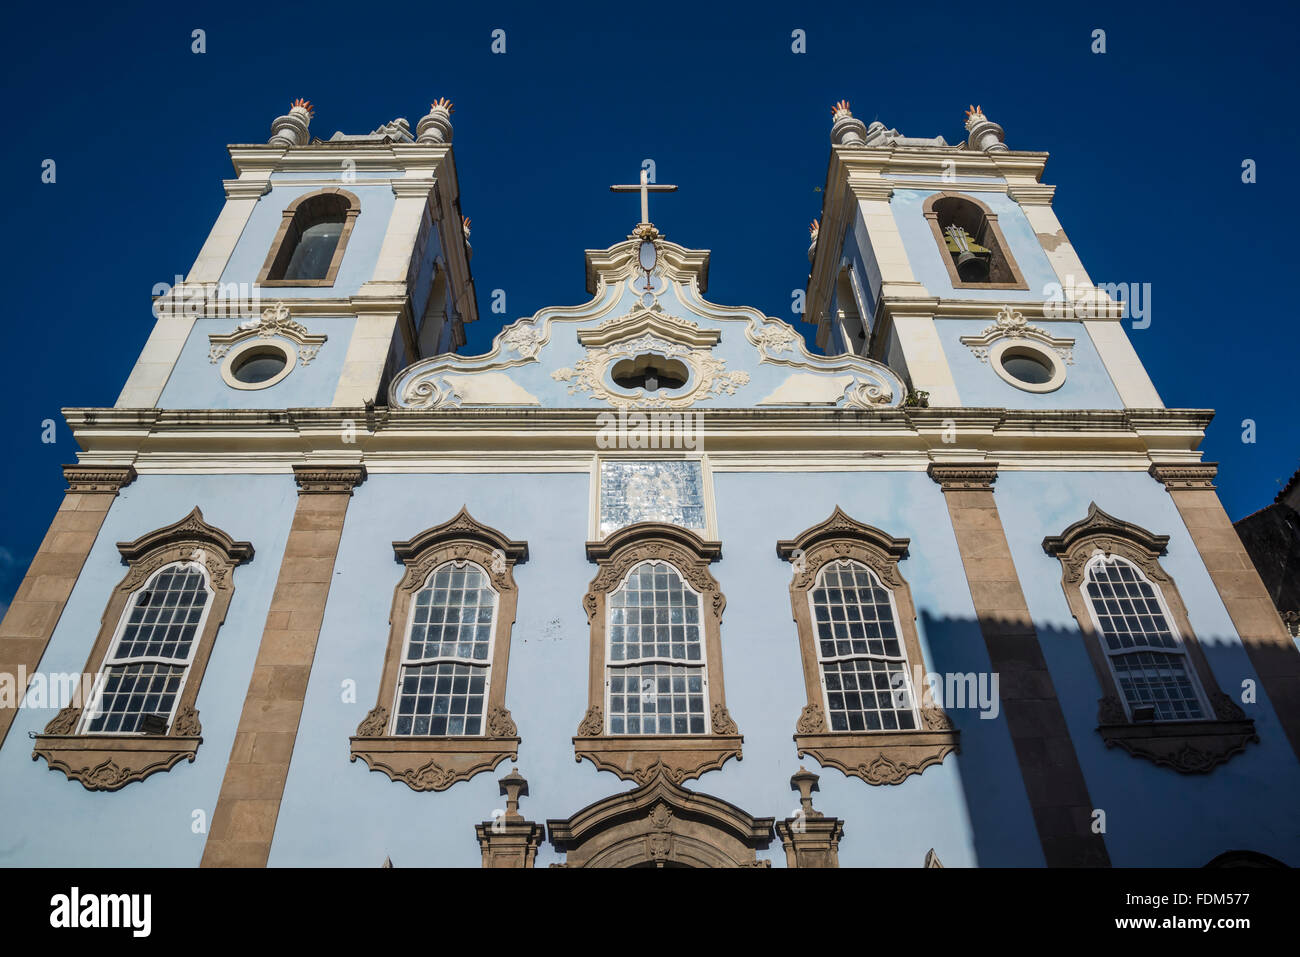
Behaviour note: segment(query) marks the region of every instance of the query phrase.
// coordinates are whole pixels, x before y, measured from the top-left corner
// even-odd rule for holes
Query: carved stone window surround
[[[899,562],[907,556],[908,539],[897,539],[857,521],[836,507],[831,516],[793,539],[776,543],[778,556],[796,566],[790,587],[791,605],[799,639],[807,699],[807,703],[797,721],[794,738],[799,758],[809,754],[820,763],[875,785],[899,783],[933,765],[942,763],[948,754],[960,751],[960,735],[943,709],[932,703],[927,688],[911,689],[919,698],[917,729],[870,731],[831,731],[828,727],[817,635],[809,598],[820,573],[827,565],[846,559],[868,566],[891,594],[897,627],[906,653],[910,684],[911,669],[924,665],[915,622],[916,615],[908,584],[899,572]]]
[[[1114,518],[1091,502],[1087,517],[1070,525],[1060,536],[1049,536],[1042,541],[1045,553],[1061,560],[1062,586],[1071,611],[1085,638],[1085,645],[1104,696],[1099,700],[1098,731],[1108,748],[1120,747],[1132,754],[1183,773],[1206,773],[1259,740],[1253,722],[1232,699],[1221,691],[1193,630],[1178,588],[1157,560],[1165,551],[1170,537],[1153,534],[1129,522]],[[1206,720],[1132,721],[1105,653],[1090,602],[1083,591],[1086,568],[1098,552],[1123,558],[1135,564],[1157,589],[1169,619],[1214,717]]]
[[[213,364],[220,363],[220,374],[227,385],[236,389],[250,391],[268,388],[285,379],[299,363],[306,367],[315,359],[328,337],[323,334],[313,334],[302,324],[292,319],[287,305],[279,302],[263,311],[261,317],[241,323],[230,333],[209,335],[209,361]],[[236,378],[234,372],[238,360],[245,352],[274,348],[284,354],[285,367],[274,376],[261,382],[245,382]]]
[[[1013,253],[998,223],[998,217],[987,204],[971,195],[959,192],[945,191],[928,196],[922,206],[923,214],[929,224],[941,258],[946,268],[951,286],[955,289],[1008,289],[1025,290],[1029,288],[1019,268]],[[987,225],[1012,276],[1012,282],[966,282],[961,279],[950,254],[934,206],[942,199],[959,199],[975,206],[982,210]]]
[[[301,196],[293,200],[284,210],[281,223],[257,280],[258,285],[266,287],[330,287],[334,285],[352,231],[360,211],[360,202],[356,194],[338,187],[328,187]],[[337,195],[348,203],[343,227],[325,277],[320,279],[268,279],[283,255],[286,264],[293,251],[286,246],[301,206],[314,198],[325,195]]]
[[[646,521],[619,529],[601,542],[587,542],[587,558],[600,566],[583,601],[590,628],[589,706],[573,739],[576,760],[588,759],[598,768],[644,785],[661,773],[675,785],[721,767],[730,757],[741,758],[743,738],[726,708],[719,633],[726,599],[707,567],[721,557],[721,546],[677,526]],[[607,673],[606,658],[609,596],[620,588],[630,571],[645,560],[670,563],[693,590],[701,595],[702,634],[708,680],[705,707],[707,734],[610,734],[605,710]]]
[[[112,592],[83,673],[96,674],[118,636],[134,596],[152,575],[169,564],[200,562],[211,594],[194,638],[194,648],[165,734],[85,732],[82,702],[90,703],[93,689],[77,686],[73,703],[62,709],[36,738],[33,760],[43,756],[50,768],[63,771],[69,779],[78,781],[87,789],[113,791],[174,766],[184,758],[192,762],[203,739],[195,703],[216,636],[233,596],[233,569],[254,556],[253,547],[206,523],[198,507],[178,522],[116,546],[129,570]]]
[[[480,524],[463,507],[455,517],[406,541],[392,543],[396,559],[404,564],[405,572],[395,588],[390,618],[390,631],[377,702],[350,740],[352,761],[362,759],[368,767],[419,791],[442,791],[481,772],[492,770],[506,758],[517,759],[520,736],[504,702],[511,633],[516,614],[518,589],[513,577],[513,567],[528,560],[527,542],[511,540],[497,530]],[[406,647],[413,600],[435,570],[448,562],[476,564],[486,575],[497,596],[482,735],[394,735],[393,704],[397,696],[397,681]]]

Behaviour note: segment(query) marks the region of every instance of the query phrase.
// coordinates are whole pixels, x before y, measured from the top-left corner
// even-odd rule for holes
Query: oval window
[[[648,392],[678,389],[685,386],[690,376],[689,371],[683,361],[649,353],[622,360],[615,364],[610,376],[619,387],[630,390],[642,389]]]
[[[1044,362],[1036,355],[1027,351],[1013,353],[1009,351],[1003,354],[1001,361],[1002,368],[1013,378],[1026,384],[1037,385],[1049,382],[1054,377],[1054,371],[1050,365]]]
[[[254,384],[266,382],[280,374],[286,367],[289,358],[283,351],[273,346],[266,346],[244,352],[233,366],[231,373],[236,380],[248,384]]]

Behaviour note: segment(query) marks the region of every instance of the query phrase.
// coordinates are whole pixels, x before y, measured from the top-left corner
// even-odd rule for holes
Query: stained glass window
[[[415,596],[397,688],[393,733],[399,735],[437,736],[482,734],[489,676],[494,623],[498,599],[485,571],[476,564],[448,562],[435,569],[422,589]]]
[[[84,730],[88,733],[131,733],[139,731],[145,715],[159,715],[169,724],[195,649],[198,630],[212,594],[201,566],[191,563],[168,564],[153,575],[129,600],[119,636],[106,657],[91,704],[87,709]]]
[[[607,669],[609,732],[613,734],[703,734],[709,732],[706,714],[707,680],[702,630],[700,595],[686,584],[675,567],[665,562],[644,562],[634,567],[609,601]]]
[[[600,469],[600,511],[599,530],[602,537],[625,526],[642,521],[663,522],[702,532],[706,529],[703,474],[701,463],[696,460],[640,461],[617,460],[603,460]]]
[[[820,572],[810,595],[822,681],[826,697],[826,715],[831,731],[911,730],[918,727],[906,655],[899,632],[891,594],[871,569],[855,560],[830,561]]]
[[[1118,556],[1098,556],[1089,564],[1082,586],[1091,606],[1104,648],[1128,708],[1153,707],[1155,720],[1190,720],[1206,718],[1206,712],[1183,647],[1164,608],[1158,589],[1134,564]]]

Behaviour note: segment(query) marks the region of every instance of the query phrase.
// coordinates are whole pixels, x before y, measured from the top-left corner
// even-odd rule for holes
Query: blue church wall
[[[232,333],[244,319],[199,318],[194,324],[156,406],[166,409],[221,409],[329,407],[332,403],[356,321],[354,317],[306,317],[295,315],[294,320],[304,325],[311,334],[328,336],[315,358],[305,365],[299,357],[293,369],[284,379],[266,388],[254,390],[236,389],[227,384],[221,374],[222,362],[212,363],[209,358],[210,336]],[[297,343],[278,335],[268,340],[292,352],[297,350]]]
[[[277,298],[317,298],[321,296],[344,297],[356,294],[362,285],[371,278],[395,203],[392,187],[388,182],[343,182],[337,184],[356,195],[360,202],[360,210],[346,248],[335,283],[326,291],[319,287],[275,287],[267,292]],[[318,179],[311,185],[283,182],[278,177],[272,181],[272,190],[259,199],[219,280],[225,283],[253,283],[257,280],[283,220],[283,212],[293,200],[321,189]]]
[[[122,491],[111,507],[39,667],[42,673],[81,673],[86,665],[110,594],[127,572],[115,543],[133,539],[183,518],[198,504],[207,522],[254,546],[255,558],[233,571],[234,596],[214,644],[196,701],[204,733],[194,763],[183,762],[117,792],[90,792],[41,760],[33,761],[29,732],[40,732],[56,713],[55,709],[20,709],[0,752],[0,864],[7,866],[198,866],[207,832],[195,833],[195,810],[210,825],[264,626],[297,496],[293,479],[287,475],[250,476],[142,476]]]
[[[468,822],[489,820],[501,803],[496,782],[510,762],[441,793],[418,793],[348,760],[348,740],[375,701],[388,640],[388,610],[403,567],[394,560],[391,544],[450,518],[464,503],[476,519],[530,545],[530,559],[514,571],[520,594],[504,699],[520,729],[519,768],[532,785],[522,810],[531,820],[566,817],[595,800],[633,786],[574,758],[572,737],[588,703],[589,629],[581,601],[597,568],[584,557],[590,483],[587,474],[372,475],[351,502],[270,860],[271,865],[377,865],[390,855],[396,865],[479,865],[479,850]],[[836,505],[894,535],[912,537],[912,555],[901,567],[912,586],[930,670],[987,672],[989,664],[966,590],[954,538],[936,486],[922,474],[819,473],[803,476],[801,496],[791,501],[787,475],[721,472],[714,476],[723,559],[711,567],[728,600],[721,633],[727,704],[745,737],[744,758],[687,786],[725,798],[756,815],[788,816],[797,803],[788,781],[799,765],[792,739],[794,723],[806,701],[797,638],[788,599],[790,566],[776,557],[774,543],[826,518]],[[817,806],[848,821],[840,858],[844,864],[919,866],[931,846],[947,864],[1043,864],[1043,860],[1003,716],[987,721],[971,710],[952,713],[963,734],[963,752],[896,787],[870,787],[833,769],[823,769]],[[753,523],[753,514],[781,515],[780,526]],[[344,681],[356,681],[356,703],[343,703]],[[538,867],[561,859],[544,844]],[[785,863],[778,844],[768,855],[778,867]]]
[[[1106,844],[1114,866],[1200,866],[1229,849],[1261,850],[1294,866],[1300,863],[1300,831],[1296,829],[1295,796],[1300,789],[1300,769],[1220,598],[1168,492],[1145,473],[1081,472],[1002,472],[997,481],[995,495],[1016,566],[1095,807],[1106,812]],[[1043,553],[1042,540],[1084,517],[1092,501],[1109,514],[1170,538],[1167,554],[1159,559],[1186,604],[1189,620],[1222,690],[1240,703],[1243,680],[1255,683],[1259,702],[1240,705],[1255,722],[1260,741],[1206,775],[1184,775],[1131,756],[1118,748],[1108,751],[1096,730],[1098,701],[1102,691],[1063,592],[1060,561]]]
[[[1051,285],[1059,281],[1032,227],[1018,204],[1003,193],[988,191],[972,191],[969,195],[987,205],[998,218],[998,224],[1029,288],[1025,290],[976,289],[970,288],[954,289],[922,207],[927,197],[944,190],[895,189],[890,205],[914,275],[932,295],[944,298],[974,299],[1000,301],[1039,300],[1045,298]]]
[[[960,341],[963,336],[977,336],[990,326],[990,321],[979,319],[943,319],[934,321],[963,406],[1020,409],[1064,408],[1069,409],[1122,409],[1124,405],[1084,325],[1078,322],[1044,322],[1041,327],[1053,336],[1074,339],[1073,364],[1066,364],[1066,378],[1061,387],[1050,393],[1032,393],[1015,387],[998,376],[988,361],[981,362],[968,347]]]

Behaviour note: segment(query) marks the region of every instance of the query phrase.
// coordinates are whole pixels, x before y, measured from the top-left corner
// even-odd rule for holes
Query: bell
[[[984,282],[988,280],[990,273],[989,262],[975,253],[968,250],[959,255],[956,262],[956,269],[962,282]]]

